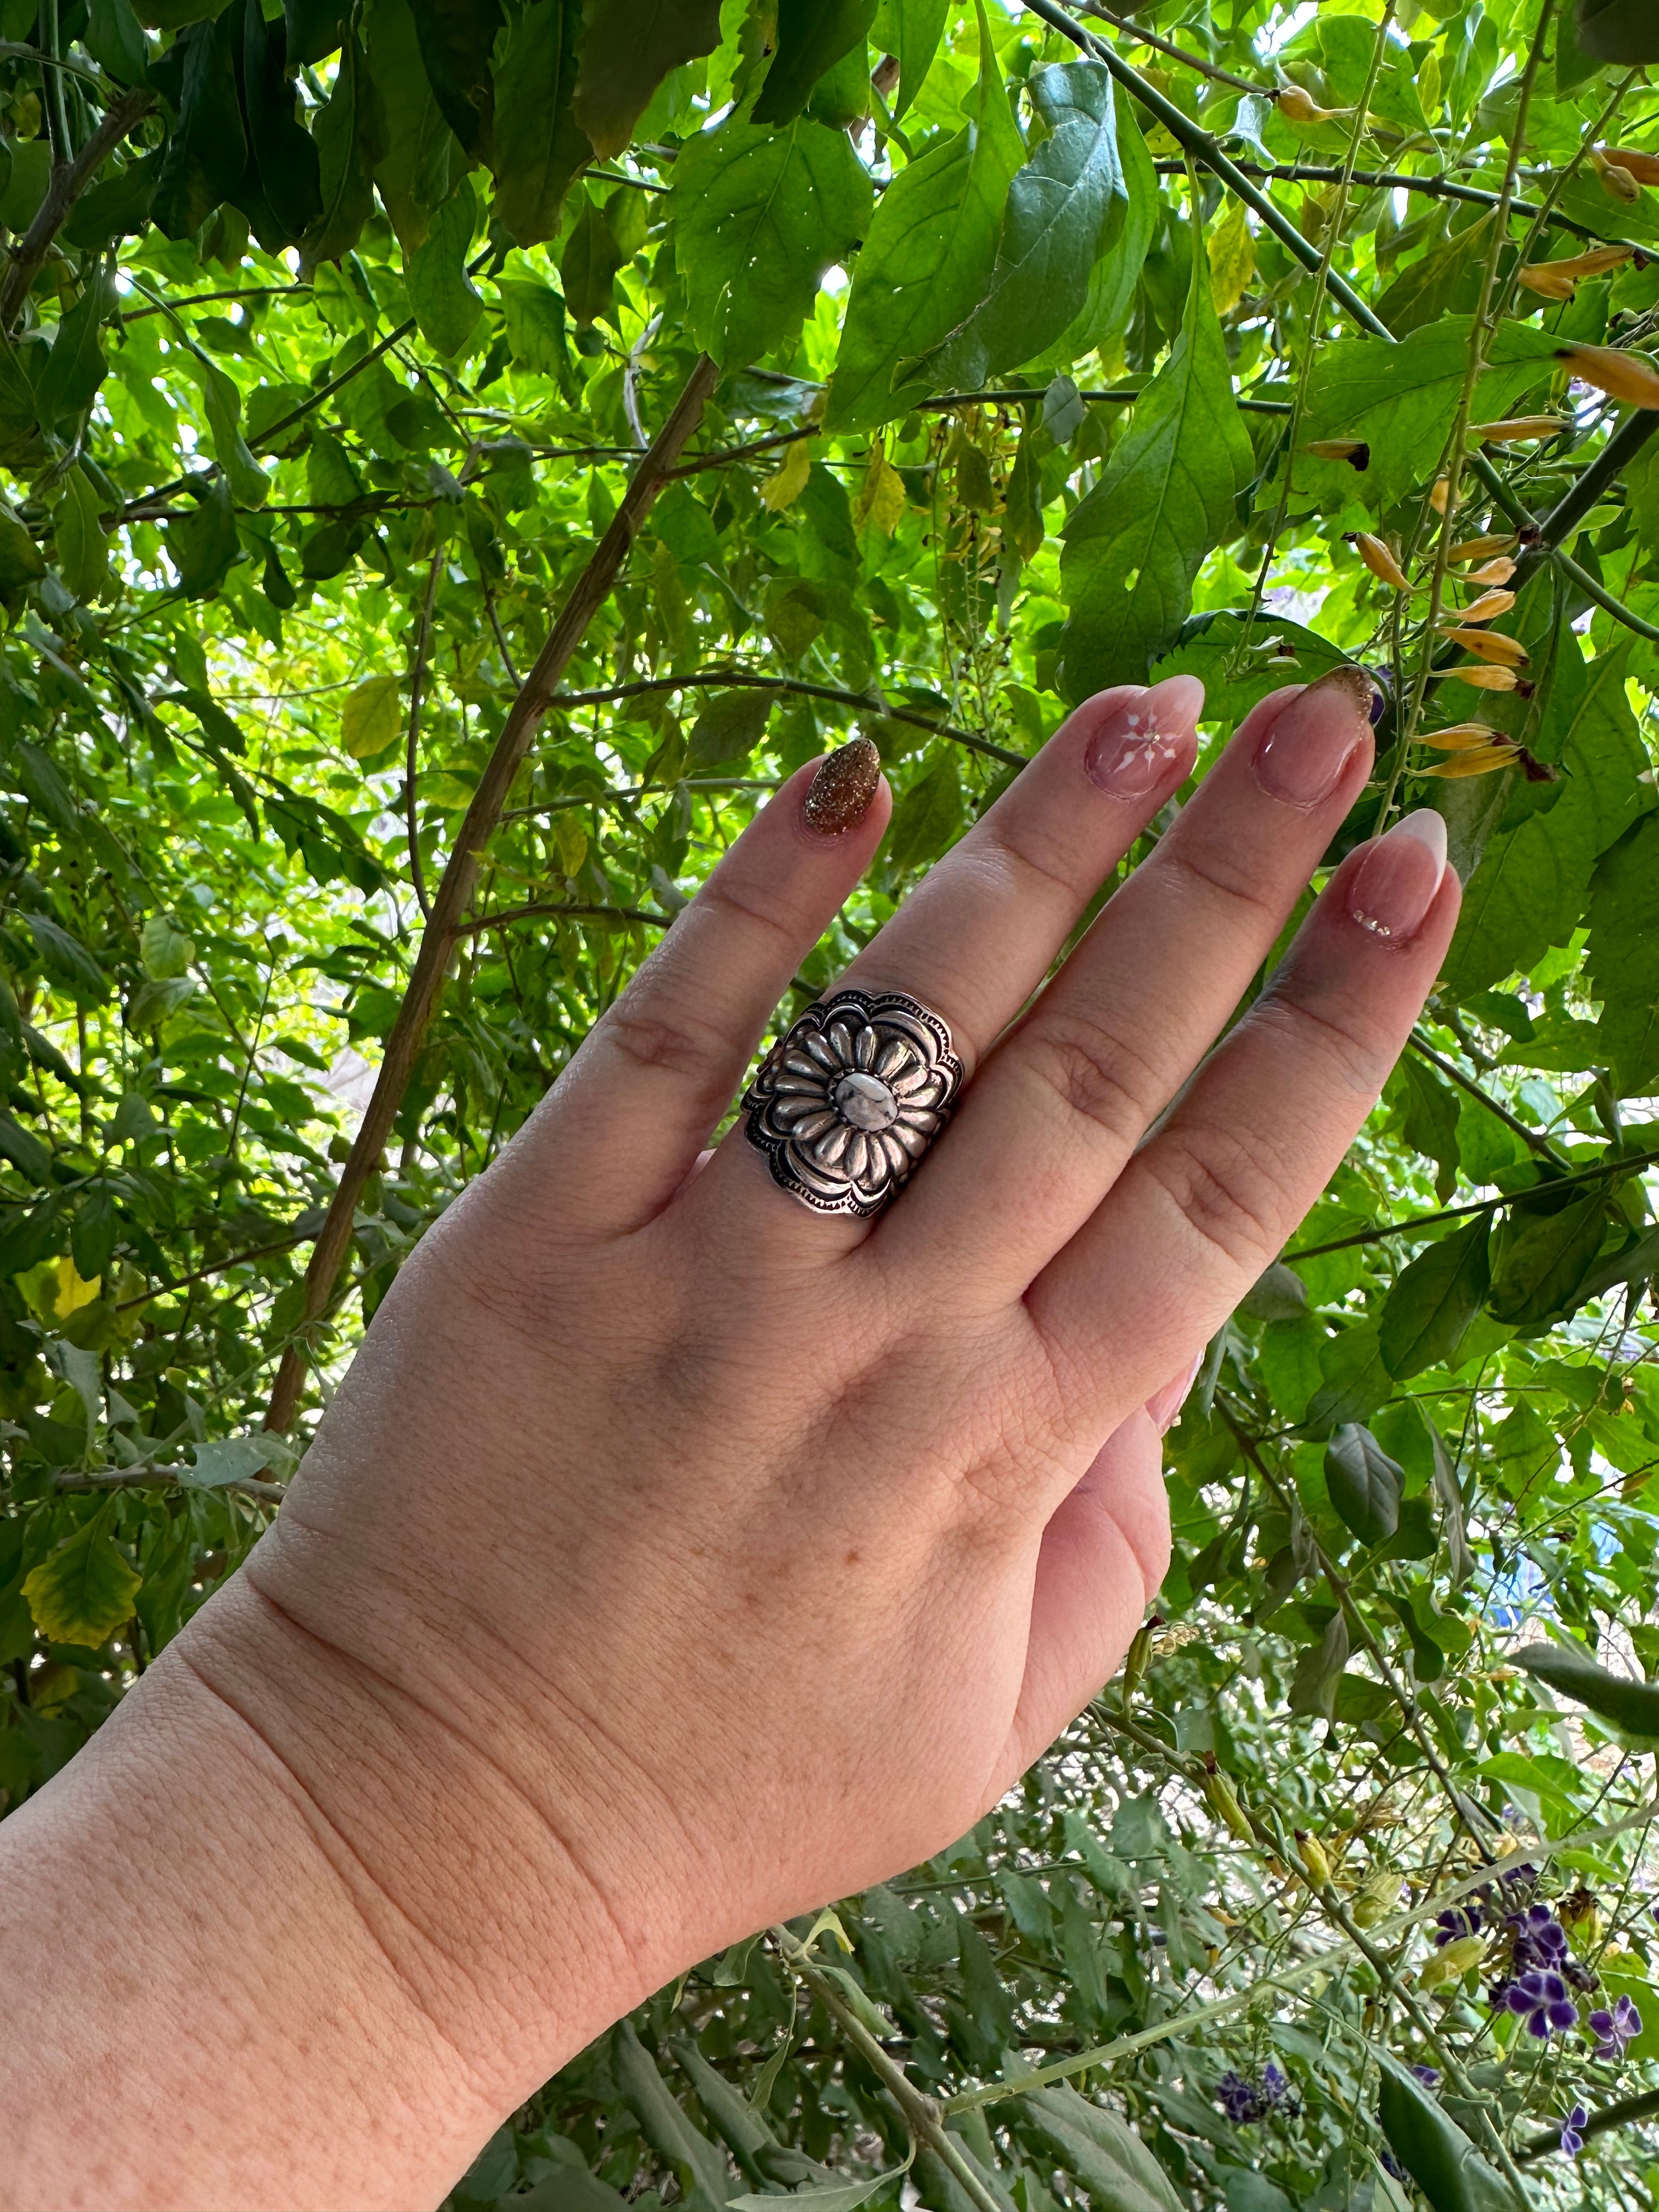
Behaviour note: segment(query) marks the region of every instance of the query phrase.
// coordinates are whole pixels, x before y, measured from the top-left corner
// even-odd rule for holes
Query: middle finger
[[[1116,894],[1051,985],[984,1066],[921,1178],[880,1225],[877,1243],[902,1265],[914,1255],[930,1276],[971,1285],[975,1297],[1018,1296],[1095,1211],[1137,1145],[1192,1072],[1248,988],[1370,769],[1373,684],[1362,670],[1344,665],[1298,693],[1266,700],[1247,720],[1156,853]]]

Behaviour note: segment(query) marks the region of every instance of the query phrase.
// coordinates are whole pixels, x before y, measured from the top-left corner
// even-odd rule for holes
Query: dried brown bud
[[[1530,657],[1519,641],[1504,634],[1465,628],[1455,624],[1444,627],[1443,633],[1450,641],[1460,645],[1486,662],[1502,666],[1513,667],[1526,665]]]

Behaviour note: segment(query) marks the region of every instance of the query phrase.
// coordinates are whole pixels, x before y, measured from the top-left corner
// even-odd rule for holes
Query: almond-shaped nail
[[[1328,671],[1284,708],[1257,749],[1253,766],[1257,782],[1271,798],[1302,810],[1319,805],[1334,791],[1356,750],[1369,742],[1377,687],[1365,671],[1349,663]]]
[[[836,836],[844,833],[862,821],[875,797],[881,776],[880,756],[873,741],[859,736],[827,756],[817,769],[803,801],[802,817],[807,828],[819,836]]]
[[[1202,684],[1194,678],[1178,675],[1142,691],[1113,710],[1091,738],[1084,757],[1085,772],[1099,788],[1116,798],[1130,799],[1149,797],[1162,787],[1173,787],[1189,769],[1195,750],[1196,720],[1205,700]]]
[[[1421,809],[1404,817],[1369,851],[1349,886],[1347,902],[1352,919],[1376,938],[1395,941],[1409,939],[1420,925],[1443,880],[1447,860],[1447,836],[1444,818],[1432,809]]]
[[[1175,1423],[1197,1376],[1204,1355],[1201,1350],[1188,1368],[1164,1386],[1146,1402],[1146,1411],[1161,1436],[1165,1433]]]

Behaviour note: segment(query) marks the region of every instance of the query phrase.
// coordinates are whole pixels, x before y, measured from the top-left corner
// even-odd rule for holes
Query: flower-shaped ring
[[[848,988],[807,1009],[764,1059],[744,1099],[749,1140],[767,1155],[773,1177],[785,1189],[815,1211],[872,1217],[892,1200],[945,1123],[964,1074],[945,1021],[918,1001],[899,992],[872,994]]]

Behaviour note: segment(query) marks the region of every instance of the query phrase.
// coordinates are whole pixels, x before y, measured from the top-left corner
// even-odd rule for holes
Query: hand
[[[1202,689],[1188,677],[1082,707],[857,959],[846,981],[915,995],[950,1022],[969,1079],[955,1118],[890,1210],[872,1222],[813,1214],[777,1188],[739,1127],[696,1167],[791,977],[877,849],[889,802],[864,752],[792,779],[739,840],[501,1158],[425,1238],[381,1308],[269,1535],[155,1669],[185,1670],[248,1727],[417,2012],[456,2055],[482,2113],[507,2112],[586,2039],[675,1973],[739,1936],[912,1865],[963,1833],[1110,1676],[1169,1556],[1158,1438],[1205,1343],[1290,1235],[1363,1122],[1437,971],[1459,902],[1437,816],[1413,816],[1337,867],[1270,987],[1212,1052],[1370,771],[1369,682],[1346,670],[1255,708],[1193,799],[1044,988],[1044,981],[1099,887],[1192,769]],[[454,2149],[434,2130],[430,2179]]]

